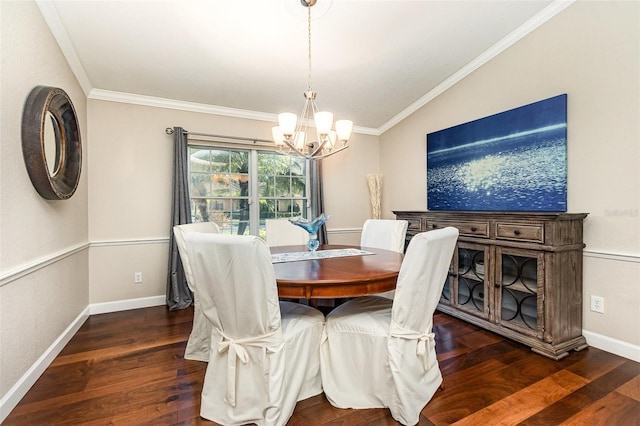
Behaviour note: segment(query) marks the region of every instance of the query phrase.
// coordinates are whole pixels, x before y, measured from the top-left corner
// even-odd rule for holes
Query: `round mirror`
[[[31,92],[26,101],[23,113],[22,128],[22,143],[23,155],[29,176],[35,188],[42,197],[49,200],[57,200],[70,198],[76,190],[80,176],[82,156],[81,141],[77,117],[72,102],[66,93],[62,89],[44,86],[37,86]]]
[[[44,136],[43,143],[44,147],[45,159],[47,165],[48,171],[51,176],[55,175],[59,171],[60,161],[60,151],[58,147],[60,139],[60,134],[59,125],[54,115],[47,111],[44,127]]]

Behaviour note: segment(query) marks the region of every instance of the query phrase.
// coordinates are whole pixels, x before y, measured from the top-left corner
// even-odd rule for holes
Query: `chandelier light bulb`
[[[284,141],[285,137],[281,130],[282,129],[278,126],[274,126],[273,128],[272,126],[272,137],[276,145],[276,146],[281,147],[285,145]]]
[[[294,140],[294,144],[295,148],[301,151],[304,149],[306,142],[306,133],[303,131],[296,131],[295,133]]]
[[[337,138],[341,141],[345,142],[349,140],[351,136],[353,128],[353,122],[350,120],[339,120],[335,122],[336,128]]]
[[[333,113],[324,111],[325,112],[316,112],[314,115],[315,124],[317,131],[320,135],[327,135],[331,129],[333,122]]]
[[[297,119],[297,115],[293,113],[285,113],[287,112],[278,114],[279,126],[281,131],[283,135],[287,136],[291,136],[295,133]]]

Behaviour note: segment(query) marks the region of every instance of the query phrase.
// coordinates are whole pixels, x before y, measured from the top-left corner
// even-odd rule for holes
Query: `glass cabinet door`
[[[451,305],[451,298],[452,292],[451,290],[453,286],[453,278],[454,280],[450,270],[450,273],[448,274],[444,284],[443,290],[441,295],[439,303],[442,304],[447,305]]]
[[[496,273],[496,304],[497,308],[496,319],[500,324],[532,336],[542,337],[543,329],[543,266],[543,254],[537,253],[528,253],[516,250],[498,249],[496,255],[497,262]]]
[[[450,306],[452,303],[452,296],[455,278],[455,272],[457,269],[457,257],[455,251],[450,264],[448,272],[443,288],[439,302],[440,305],[445,305]]]
[[[453,303],[457,308],[474,315],[487,318],[489,314],[489,299],[488,284],[491,271],[489,262],[488,247],[478,246],[462,243],[460,243],[457,249],[457,278],[453,290]]]

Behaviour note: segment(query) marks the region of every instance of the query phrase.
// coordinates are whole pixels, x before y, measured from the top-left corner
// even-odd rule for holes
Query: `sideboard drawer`
[[[407,220],[408,224],[407,232],[417,233],[421,231],[421,222],[420,218],[406,218],[403,220]]]
[[[464,221],[428,221],[427,226],[427,230],[440,229],[450,226],[458,229],[460,235],[484,238],[489,238],[489,222],[477,221],[470,222]]]
[[[528,224],[506,223],[497,222],[496,227],[496,237],[499,239],[503,239],[523,241],[528,241],[540,243],[544,243],[544,226],[541,224]]]

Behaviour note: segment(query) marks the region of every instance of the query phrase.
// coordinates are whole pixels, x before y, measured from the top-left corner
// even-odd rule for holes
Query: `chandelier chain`
[[[311,75],[312,68],[311,49],[311,5],[307,6],[308,16],[308,90],[312,92]]]

